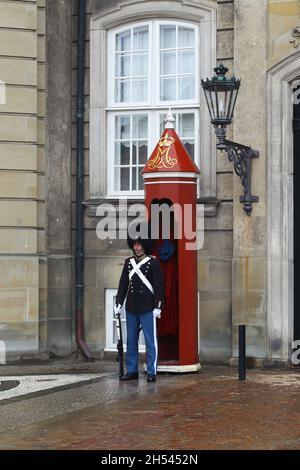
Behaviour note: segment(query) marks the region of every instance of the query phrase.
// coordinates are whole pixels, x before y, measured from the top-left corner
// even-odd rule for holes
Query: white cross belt
[[[130,272],[129,275],[129,280],[131,280],[132,276],[135,274],[137,274],[145,285],[146,285],[153,295],[153,293],[154,291],[152,286],[148,279],[145,276],[140,269],[140,267],[148,261],[151,258],[147,257],[141,261],[137,264],[134,258],[130,259],[130,262],[133,268]]]

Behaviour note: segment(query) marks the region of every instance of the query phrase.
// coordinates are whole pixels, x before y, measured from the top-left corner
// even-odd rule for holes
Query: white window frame
[[[115,167],[114,162],[114,156],[115,134],[115,116],[128,115],[148,114],[148,149],[151,148],[153,138],[150,138],[150,133],[149,129],[152,124],[149,120],[150,115],[147,109],[138,111],[129,109],[123,110],[124,109],[117,111],[110,112],[107,117],[108,121],[108,154],[112,156],[112,158],[109,158],[108,165],[107,192],[107,197],[118,197],[122,198],[139,197],[143,197],[143,190],[127,191],[117,191],[113,189],[114,179],[114,171]]]
[[[158,141],[161,134],[160,129],[160,123],[159,114],[167,114],[168,110],[161,108],[153,110],[149,109],[133,110],[115,110],[108,114],[108,155],[114,155],[115,135],[115,117],[123,115],[148,114],[148,145],[149,153],[148,158]],[[107,192],[107,197],[110,198],[116,197],[121,198],[142,198],[144,194],[144,190],[128,191],[117,191],[113,189],[114,179],[114,171],[115,167],[113,158],[109,158],[108,165]],[[177,115],[180,114],[185,114],[194,113],[195,117],[194,146],[195,144],[194,152],[196,165],[200,166],[199,143],[200,136],[199,115],[198,108],[194,107],[181,109],[181,108],[173,109],[173,113]]]
[[[123,0],[121,9],[117,5],[92,16],[90,27],[91,52],[90,61],[90,172],[90,199],[100,199],[113,197],[107,190],[109,155],[107,128],[108,124],[107,114],[109,110],[120,110],[123,106],[111,107],[108,102],[107,87],[108,35],[113,28],[123,29],[127,25],[132,24],[133,17],[139,25],[154,19],[159,22],[162,17],[171,22],[190,23],[199,28],[198,40],[201,47],[196,53],[199,67],[197,88],[200,105],[198,111],[200,126],[199,133],[199,148],[196,153],[200,155],[200,197],[216,197],[216,140],[205,103],[205,98],[200,85],[200,78],[210,76],[216,63],[216,13],[217,5],[208,5],[206,1],[193,4],[187,3],[183,0],[174,0],[172,10],[170,9],[168,0],[162,0],[158,2],[147,0],[137,3],[130,0]],[[144,196],[133,193],[129,198],[138,198]],[[155,108],[166,109],[166,103],[163,103]],[[190,105],[184,103],[184,110],[188,109]],[[144,109],[137,105],[136,110]],[[183,110],[183,105],[178,106]],[[177,105],[171,108],[176,109]]]
[[[117,293],[117,289],[111,288],[107,288],[105,291],[105,329],[106,333],[105,342],[105,351],[117,352],[117,337],[115,334],[116,342],[114,342],[114,330],[116,327],[117,320],[114,315],[114,308],[115,300]],[[121,322],[123,341],[123,348],[126,352],[126,319],[125,317],[124,304],[122,308],[121,318]],[[139,340],[139,353],[143,353],[146,351],[145,344],[144,336],[141,330]]]
[[[108,31],[108,65],[107,69],[108,97],[108,110],[111,108],[122,108],[147,107],[153,108],[175,106],[185,107],[189,105],[195,106],[199,105],[199,55],[196,53],[199,48],[199,36],[198,32],[199,26],[190,22],[175,20],[172,21],[168,20],[163,21],[155,20],[145,22],[133,22],[112,30]],[[160,57],[159,50],[160,26],[165,25],[174,25],[179,26],[186,27],[194,30],[195,36],[195,96],[193,99],[181,100],[175,100],[164,101],[160,100]],[[115,56],[116,52],[115,45],[116,44],[115,37],[120,33],[130,29],[131,33],[134,28],[142,27],[143,26],[148,26],[149,33],[148,66],[148,100],[141,102],[114,102],[115,78]],[[154,78],[152,81],[150,78],[151,74]]]
[[[183,109],[175,107],[172,109],[173,115],[184,114],[189,114],[194,113],[195,118],[194,121],[194,161],[197,166],[200,167],[200,136],[201,138],[200,131],[199,108],[192,106],[194,107],[188,108],[186,107]],[[155,137],[157,135],[156,144],[161,133],[160,130],[160,119],[156,118],[154,123],[155,127]],[[158,109],[156,112],[157,115],[162,114],[167,114],[168,110],[166,109]],[[180,138],[181,137],[178,129],[175,129]]]
[[[153,20],[146,22],[134,22],[112,30],[108,34],[108,73],[107,77],[108,89],[108,101],[110,106],[107,109],[107,117],[108,155],[111,156],[108,161],[107,182],[107,190],[106,197],[111,198],[115,197],[122,198],[143,198],[144,190],[114,190],[114,183],[115,179],[114,174],[115,167],[114,163],[115,149],[115,117],[121,115],[148,114],[148,159],[160,136],[159,127],[157,130],[157,117],[165,107],[165,114],[169,107],[173,107],[176,114],[189,112],[186,107],[191,107],[191,112],[195,112],[195,131],[194,135],[195,149],[195,156],[199,146],[198,140],[199,140],[197,113],[197,108],[199,108],[199,99],[197,90],[198,76],[199,75],[197,53],[199,44],[198,35],[198,26],[193,24],[181,21],[162,21]],[[178,27],[189,28],[194,31],[194,39],[195,60],[194,64],[195,90],[194,88],[195,96],[193,99],[170,101],[160,101],[160,27],[163,25],[176,25],[176,31]],[[149,31],[148,48],[149,53],[148,60],[148,101],[139,103],[135,102],[114,102],[115,84],[115,76],[116,36],[121,33],[130,30],[132,36],[134,28],[137,28],[147,26]],[[194,161],[199,166],[200,161]],[[131,160],[129,166],[131,174]],[[154,36],[151,35],[154,29]]]
[[[152,44],[152,23],[146,22],[133,22],[116,29],[110,30],[108,33],[108,65],[107,69],[108,73],[107,77],[108,89],[108,107],[121,109],[122,108],[129,108],[131,109],[135,106],[141,107],[146,107],[150,106],[151,94],[151,89],[149,77],[152,69],[152,55],[150,51],[150,48]],[[115,52],[116,54],[115,45],[116,41],[115,40],[117,34],[128,29],[132,30],[139,27],[149,25],[149,33],[148,66],[148,100],[143,102],[114,102],[115,76],[114,70],[115,68]]]
[[[198,77],[199,75],[199,61],[198,54],[196,53],[199,48],[199,36],[198,32],[199,26],[194,24],[190,22],[164,20],[166,21],[158,21],[154,23],[154,38],[156,38],[155,43],[155,50],[156,54],[153,54],[153,58],[154,66],[153,70],[155,79],[153,80],[154,86],[154,92],[153,90],[155,104],[157,107],[160,106],[164,107],[168,106],[175,107],[179,106],[184,108],[190,105],[199,107]],[[160,26],[163,25],[174,25],[181,26],[190,28],[194,30],[195,36],[195,96],[193,99],[170,101],[166,102],[160,100],[160,53],[156,53],[160,51],[159,45],[160,37]]]

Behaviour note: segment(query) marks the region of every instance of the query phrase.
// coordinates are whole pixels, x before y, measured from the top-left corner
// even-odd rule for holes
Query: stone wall
[[[265,359],[267,352],[267,320],[266,315],[267,281],[266,274],[267,258],[266,167],[266,92],[267,4],[265,0],[254,0],[246,3],[242,0],[235,0],[235,37],[234,41],[236,70],[237,75],[243,78],[235,113],[234,128],[234,140],[253,147],[260,152],[259,158],[252,161],[252,195],[259,195],[259,204],[253,204],[253,210],[251,216],[247,217],[239,200],[242,188],[238,177],[234,178],[234,218],[233,289],[233,331],[234,335],[233,354],[237,356],[237,324],[247,324],[247,355]]]
[[[43,281],[43,263],[41,257],[45,250],[44,193],[45,141],[45,0],[35,1],[1,1],[0,6],[0,79],[5,85],[6,99],[0,101],[0,262],[0,339],[6,342],[7,352],[37,351],[39,347],[39,309],[44,300]],[[44,336],[41,329],[41,341]]]
[[[117,286],[124,259],[130,254],[125,243],[117,240],[111,242],[98,240],[96,236],[96,225],[99,220],[95,216],[95,208],[90,200],[89,188],[90,184],[90,176],[89,161],[90,157],[89,136],[90,128],[89,124],[90,116],[89,109],[90,97],[90,21],[93,10],[93,4],[91,0],[86,0],[85,72],[84,101],[85,105],[84,118],[84,178],[85,200],[88,201],[85,211],[84,222],[85,231],[84,236],[85,263],[84,272],[84,305],[85,337],[87,344],[92,351],[103,351],[105,347],[105,290],[109,288],[116,288]],[[77,30],[78,26],[77,1],[73,1],[72,14],[72,111],[72,221],[73,245],[75,241],[76,223],[75,219],[76,185],[76,133],[77,53]],[[95,206],[100,201],[94,201]]]
[[[0,262],[0,339],[6,340],[8,351],[50,351],[58,354],[69,353],[76,347],[74,339],[74,286],[73,263],[75,232],[76,144],[77,14],[78,0],[0,1],[0,80],[5,81],[6,103],[0,102]],[[259,204],[254,204],[251,217],[247,217],[239,200],[242,190],[241,184],[225,154],[217,154],[215,196],[208,201],[200,198],[205,207],[205,230],[204,247],[198,253],[200,344],[202,360],[226,361],[237,354],[237,324],[247,323],[248,355],[264,358],[267,353],[267,182],[266,71],[294,52],[300,44],[293,43],[292,31],[298,24],[299,1],[278,2],[263,0],[195,0],[191,3],[217,7],[216,50],[217,63],[221,61],[242,80],[233,126],[229,129],[228,138],[257,148],[261,156],[252,163],[253,173],[252,192],[260,198]],[[84,139],[85,231],[85,285],[84,312],[87,345],[94,351],[102,351],[105,346],[105,288],[116,288],[124,258],[129,252],[124,241],[99,241],[95,232],[97,221],[94,209],[101,200],[91,200],[89,192],[91,178],[89,165],[90,157],[90,19],[134,2],[125,1],[86,0],[86,30]],[[185,1],[172,0],[184,11]]]
[[[200,292],[200,351],[202,360],[217,361],[227,361],[231,356],[232,288],[232,255],[233,251],[232,230],[233,221],[232,184],[232,164],[228,162],[227,155],[218,151],[217,158],[217,191],[218,207],[211,215],[208,211],[205,218],[205,241],[203,249],[198,253],[198,280]],[[222,62],[229,68],[229,74],[234,73],[234,49],[233,45],[234,35],[234,2],[218,1],[217,18],[217,63]],[[232,138],[232,132],[229,128],[228,137]]]
[[[77,25],[77,0],[0,1],[0,80],[5,81],[6,103],[2,100],[3,86],[0,91],[0,270],[0,338],[5,340],[10,352],[46,351],[68,354],[77,347],[74,340],[74,286],[73,265],[75,226]],[[228,138],[258,148],[260,157],[252,162],[253,173],[252,192],[260,197],[259,204],[254,204],[251,217],[247,217],[239,200],[242,190],[241,184],[225,154],[217,154],[215,196],[208,201],[200,198],[205,207],[205,232],[204,247],[198,253],[200,344],[202,360],[226,361],[237,354],[237,325],[244,322],[247,326],[247,355],[265,359],[268,349],[268,322],[273,312],[267,312],[267,130],[266,116],[267,96],[266,71],[294,53],[300,45],[293,31],[299,24],[299,1],[247,0],[196,0],[186,3],[181,0],[173,0],[179,9],[196,4],[217,7],[216,39],[216,57],[242,80],[233,126],[229,129]],[[90,18],[134,4],[128,0],[86,0],[86,33],[84,139],[85,231],[85,285],[84,312],[87,345],[94,351],[102,351],[105,346],[105,288],[116,288],[124,258],[129,252],[124,241],[98,241],[95,231],[96,225],[95,208],[100,201],[90,197],[90,141]]]
[[[47,4],[47,144],[47,179],[46,188],[47,206],[46,223],[47,231],[46,235],[47,283],[47,338],[49,352],[59,355],[70,354],[73,344],[74,317],[72,313],[73,305],[72,291],[74,282],[72,272],[73,253],[72,248],[71,215],[71,206],[72,126],[72,6],[74,2],[70,0],[49,0]]]
[[[294,331],[294,322],[299,314],[294,302],[294,296],[297,295],[298,287],[293,285],[297,279],[297,257],[294,261],[294,243],[298,243],[294,236],[294,203],[297,199],[294,195],[294,190],[297,186],[297,179],[295,182],[294,161],[299,156],[294,154],[293,111],[293,105],[297,103],[297,93],[293,96],[294,87],[298,85],[300,77],[300,0],[280,1],[268,0],[268,39],[267,62],[267,126],[268,146],[267,150],[268,230],[267,246],[268,250],[267,275],[268,281],[267,314],[268,359],[273,362],[282,361],[286,363],[291,360],[292,350],[292,341],[298,339],[297,329]]]
[[[217,159],[217,198],[205,207],[205,245],[199,253],[200,326],[201,340],[201,353],[204,360],[227,360],[231,357],[231,307],[232,303],[231,290],[232,254],[232,167],[225,156],[220,154]],[[86,340],[91,349],[102,350],[105,346],[105,288],[116,288],[124,259],[129,253],[124,242],[118,241],[111,243],[98,241],[95,232],[97,221],[92,205],[100,201],[89,202],[85,214],[85,314]],[[228,2],[211,0],[203,3],[218,6],[217,15],[217,25],[214,25],[217,30],[217,57],[233,72],[233,1]],[[85,180],[85,198],[89,201],[89,93],[90,76],[89,61],[90,55],[89,27],[91,15],[99,15],[115,8],[117,2],[88,1],[87,6],[86,23],[87,27],[86,36],[85,116],[85,151],[84,156]],[[76,2],[73,2],[73,119],[72,160],[75,161],[76,64],[77,47],[75,42],[77,29]],[[73,166],[73,189],[74,187],[75,170]],[[75,190],[71,199],[75,202]],[[76,225],[73,221],[73,232]],[[126,2],[122,2],[123,8]]]
[[[236,109],[234,124],[228,131],[228,138],[255,147],[260,153],[259,159],[252,161],[252,193],[259,196],[259,203],[253,205],[252,215],[248,217],[239,201],[243,189],[240,180],[233,172],[233,168],[226,155],[218,154],[216,166],[216,200],[205,203],[205,243],[198,255],[198,273],[200,308],[200,339],[201,357],[205,360],[226,360],[237,355],[237,326],[242,323],[247,325],[247,355],[265,359],[268,354],[268,322],[273,312],[267,312],[267,98],[267,70],[294,52],[299,46],[299,40],[293,31],[299,24],[299,0],[292,1],[254,0],[204,0],[205,5],[217,5],[217,49],[216,54],[218,62],[222,61],[235,76],[243,78]],[[116,287],[123,256],[127,253],[124,245],[100,243],[94,233],[96,223],[93,210],[87,209],[85,218],[86,236],[86,310],[87,338],[92,347],[103,348],[105,339],[105,324],[104,287]],[[88,157],[89,141],[89,65],[87,56],[85,132],[86,139],[85,172],[86,198],[88,198],[89,178]],[[116,8],[116,0],[88,2],[87,26],[91,15],[101,15]],[[86,44],[89,52],[89,36],[87,31]],[[125,9],[126,0],[117,4]]]
[[[284,0],[280,1],[268,0],[267,4],[268,18],[268,47],[267,51],[268,63],[268,69],[275,65],[295,51],[299,46],[300,42],[299,37],[299,28],[300,4],[299,0]]]

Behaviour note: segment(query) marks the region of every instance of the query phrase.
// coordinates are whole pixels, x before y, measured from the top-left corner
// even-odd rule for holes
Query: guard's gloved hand
[[[154,308],[153,313],[154,317],[156,318],[160,318],[161,316],[161,309],[157,308]]]
[[[122,308],[121,304],[115,304],[114,306],[114,310],[115,316],[117,316],[121,314],[121,310]]]

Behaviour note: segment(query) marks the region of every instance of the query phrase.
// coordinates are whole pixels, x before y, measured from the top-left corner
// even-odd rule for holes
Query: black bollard
[[[246,337],[245,333],[246,329],[245,325],[239,325],[239,380],[245,380],[246,378]]]

